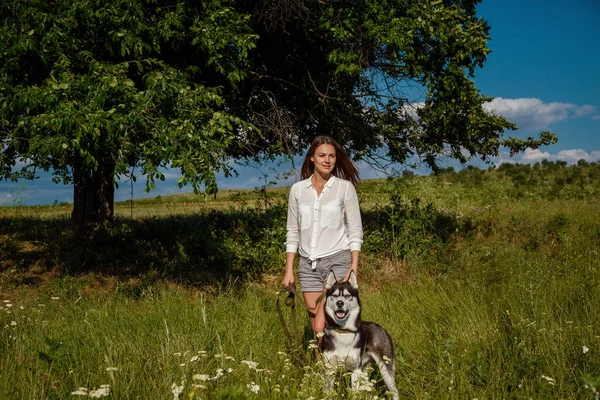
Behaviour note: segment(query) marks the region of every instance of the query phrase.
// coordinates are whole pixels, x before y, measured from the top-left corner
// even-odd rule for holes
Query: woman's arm
[[[286,264],[284,272],[284,277],[282,281],[283,286],[286,287],[294,282],[294,262],[297,250],[299,246],[299,229],[297,213],[297,203],[294,191],[294,186],[291,187],[289,196],[288,205],[287,223],[286,244]]]
[[[344,207],[347,225],[347,234],[351,251],[358,251],[360,252],[363,241],[363,233],[361,215],[356,191],[353,185],[349,184],[347,192],[344,201]]]
[[[347,232],[350,245],[352,260],[351,267],[344,278],[344,282],[348,278],[352,270],[358,277],[358,268],[360,252],[363,241],[363,234],[362,223],[358,199],[356,191],[353,185],[349,184],[347,192],[344,201],[344,207],[346,215],[347,225]]]

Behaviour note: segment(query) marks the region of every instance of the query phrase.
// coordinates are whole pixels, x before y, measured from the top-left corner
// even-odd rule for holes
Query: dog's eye
[[[352,296],[348,294],[344,296],[347,300],[351,300]]]

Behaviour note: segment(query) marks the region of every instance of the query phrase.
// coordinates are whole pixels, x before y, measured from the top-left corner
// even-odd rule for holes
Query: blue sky
[[[597,41],[600,36],[600,2],[596,0],[573,0],[569,1],[547,0],[485,0],[478,8],[478,14],[487,20],[491,27],[490,55],[484,67],[476,72],[475,83],[482,93],[495,98],[489,107],[518,125],[520,131],[508,133],[512,136],[536,136],[542,129],[557,132],[560,141],[555,145],[523,153],[511,158],[506,150],[495,161],[496,165],[505,162],[533,163],[542,159],[563,160],[573,164],[580,159],[600,161],[600,53]],[[0,182],[0,205],[32,204],[51,204],[54,200],[72,202],[72,188],[61,184],[55,185],[47,175],[33,182],[25,181],[15,183]],[[240,167],[238,177],[219,179],[220,188],[254,188],[263,185],[263,174],[267,173],[270,180],[276,180],[276,172],[285,170],[288,166]],[[158,183],[156,190],[148,194],[144,193],[143,178],[134,187],[134,198],[181,192],[177,187],[178,174],[167,172],[167,181]],[[361,178],[373,178],[383,176],[366,165],[360,164]],[[116,193],[116,200],[127,200],[131,194],[131,188],[127,182]],[[287,180],[279,180],[278,185],[291,185],[293,177]],[[449,162],[454,168],[460,166]]]

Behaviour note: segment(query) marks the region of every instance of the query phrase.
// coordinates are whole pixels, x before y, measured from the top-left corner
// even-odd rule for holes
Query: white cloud
[[[526,149],[523,155],[520,157],[521,161],[526,162],[533,162],[540,161],[544,159],[550,159],[552,155],[548,152],[543,152],[538,149],[533,150],[531,149]]]
[[[524,153],[509,158],[506,154],[502,154],[494,161],[498,165],[504,162],[511,163],[515,163],[532,164],[545,159],[549,161],[556,161],[558,160],[565,161],[569,164],[575,164],[582,159],[589,162],[595,162],[600,160],[600,151],[593,151],[589,153],[587,151],[580,149],[574,149],[562,150],[555,154],[537,149],[534,150],[530,149],[526,149]]]
[[[551,124],[573,118],[578,118],[594,114],[597,110],[596,106],[588,105],[579,106],[571,103],[560,103],[556,102],[546,103],[536,98],[529,98],[507,99],[499,97],[484,105],[485,109],[501,115],[510,121],[515,122],[520,129],[529,130],[536,130],[547,129]],[[595,119],[600,116],[597,114],[591,117]]]
[[[518,128],[522,130],[539,130],[548,129],[551,124],[575,118],[589,117],[595,120],[600,119],[597,106],[587,104],[582,106],[576,104],[555,102],[546,103],[537,98],[522,98],[512,99],[497,97],[490,102],[484,104],[484,109],[489,112],[493,112],[502,116],[508,120],[516,123]],[[418,109],[423,107],[424,103],[420,102],[416,102],[403,106],[403,111],[409,116],[416,119],[416,113]]]
[[[561,160],[566,161],[569,163],[575,163],[580,160],[583,159],[589,162],[598,160],[597,158],[595,159],[587,152],[581,149],[574,149],[570,150],[565,150],[559,151],[556,157]]]
[[[13,198],[13,195],[9,193],[3,193],[1,194],[0,195],[0,206],[5,205],[9,205],[9,204]]]

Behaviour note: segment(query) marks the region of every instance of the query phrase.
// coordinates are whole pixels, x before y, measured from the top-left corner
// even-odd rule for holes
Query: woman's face
[[[314,164],[315,169],[315,173],[318,173],[319,175],[327,177],[331,174],[335,166],[336,160],[336,152],[334,146],[327,144],[323,144],[318,146],[315,150],[314,154],[311,158],[311,160]]]

